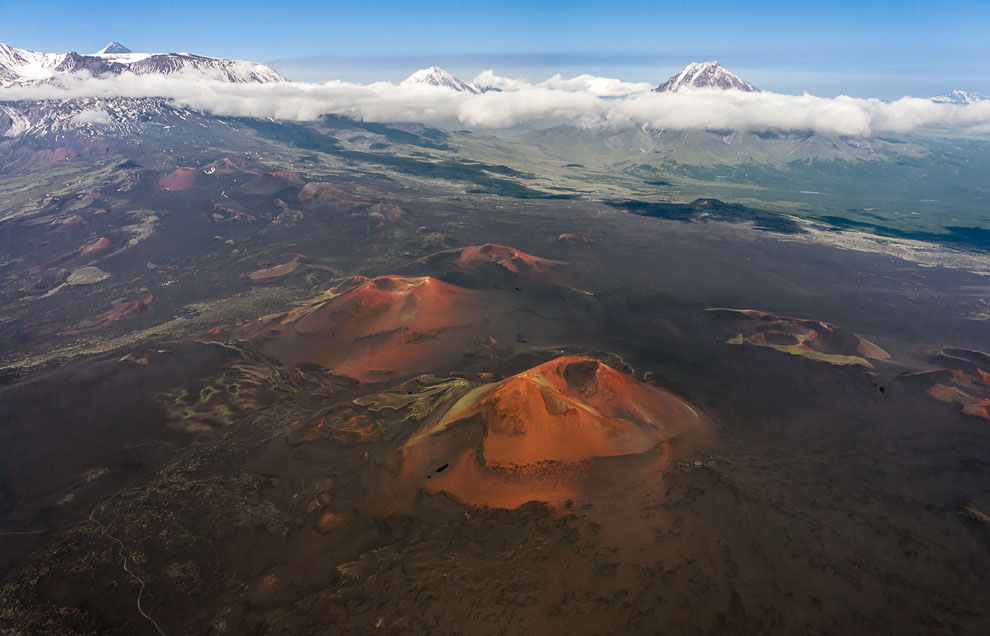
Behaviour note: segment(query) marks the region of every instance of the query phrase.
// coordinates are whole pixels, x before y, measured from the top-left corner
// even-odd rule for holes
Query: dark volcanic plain
[[[331,119],[310,126],[205,118],[131,143],[112,139],[24,140],[0,144],[0,356],[0,631],[6,634],[615,634],[704,633],[985,634],[990,627],[990,418],[988,404],[990,325],[990,256],[942,249],[941,266],[923,266],[890,250],[896,239],[875,239],[875,251],[836,246],[845,233],[746,208],[702,203],[713,215],[642,216],[628,198],[554,187],[552,178],[481,159],[495,142],[421,127],[390,128]]]

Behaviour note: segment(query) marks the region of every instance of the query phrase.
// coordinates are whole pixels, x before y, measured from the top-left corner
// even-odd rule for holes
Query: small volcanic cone
[[[198,185],[200,181],[200,171],[196,168],[178,168],[160,179],[158,183],[159,188],[166,191],[183,191],[194,187]]]
[[[495,264],[507,271],[517,273],[525,271],[534,272],[545,272],[553,268],[555,262],[537,257],[504,245],[488,243],[480,246],[471,246],[461,249],[453,261],[453,265],[459,268],[467,270],[476,270],[489,264]]]
[[[238,189],[245,194],[266,195],[271,195],[292,186],[300,184],[302,180],[299,174],[295,172],[285,171],[275,171],[256,175],[245,184]]]
[[[304,185],[299,193],[297,198],[300,203],[309,206],[318,206],[325,203],[341,203],[348,204],[371,203],[370,199],[343,191],[330,183],[320,182],[311,182]]]
[[[556,504],[579,495],[591,461],[603,458],[644,455],[678,437],[704,428],[703,418],[694,408],[673,394],[645,384],[591,358],[566,355],[494,384],[481,386],[462,396],[437,420],[423,427],[403,446],[402,482],[421,484],[430,493],[443,492],[468,505],[514,508],[534,499]]]
[[[933,360],[937,363],[948,368],[953,367],[962,369],[979,370],[984,370],[990,368],[990,354],[978,351],[960,348],[947,348],[940,351],[933,356]]]
[[[104,321],[97,326],[99,328],[105,327],[117,321],[139,315],[148,311],[150,305],[154,299],[154,295],[149,293],[141,300],[137,300],[124,302],[116,306],[106,317]]]
[[[962,413],[990,420],[990,354],[978,351],[958,348],[942,349],[932,357],[932,361],[943,368],[930,371],[902,374],[901,379],[915,385],[927,386],[926,393],[938,401],[958,405],[961,409]]]
[[[76,157],[76,153],[72,150],[68,148],[63,147],[59,147],[54,150],[53,156],[53,160],[57,162],[62,161],[70,160]]]
[[[355,279],[311,303],[283,314],[239,327],[235,332],[238,337],[250,339],[265,352],[288,364],[312,361],[344,375],[366,381],[437,367],[458,360],[470,340],[469,328],[480,321],[480,312],[474,293],[428,277],[382,276],[368,280]]]
[[[103,251],[111,245],[111,243],[109,239],[105,237],[101,237],[85,245],[80,249],[79,256],[83,257]]]
[[[888,353],[876,345],[852,333],[826,322],[778,316],[755,310],[714,308],[706,310],[715,314],[737,319],[738,334],[725,342],[735,345],[749,345],[774,349],[786,353],[841,366],[856,365],[874,369],[873,365],[867,358],[884,360],[891,358]]]
[[[522,282],[551,282],[554,278],[555,270],[561,263],[531,255],[511,247],[489,243],[483,245],[469,246],[461,249],[449,250],[426,257],[419,262],[431,266],[432,270],[455,283],[471,287],[510,287]]]

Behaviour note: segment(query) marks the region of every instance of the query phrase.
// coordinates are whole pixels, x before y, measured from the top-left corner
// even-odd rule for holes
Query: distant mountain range
[[[288,81],[268,65],[251,61],[222,59],[184,53],[137,53],[115,40],[93,54],[65,53],[46,53],[17,48],[0,43],[0,88],[45,84],[62,77],[86,73],[95,77],[113,76],[128,72],[138,75],[170,75],[176,73],[200,75],[204,78],[234,83],[267,83]],[[702,89],[713,88],[746,92],[761,92],[755,86],[722,66],[716,61],[691,63],[651,91],[657,93],[674,93],[686,89]],[[405,86],[419,84],[441,87],[463,93],[476,94],[500,90],[463,81],[439,66],[432,66],[415,72],[400,83]],[[952,104],[974,104],[988,99],[972,93],[957,89],[930,98],[934,102]]]
[[[50,84],[61,78],[82,77],[114,77],[126,72],[135,74],[169,76],[176,73],[216,81],[235,83],[273,83],[286,81],[280,74],[266,65],[250,61],[220,59],[184,53],[135,53],[118,42],[111,42],[94,54],[36,52],[0,44],[0,88],[35,86]],[[166,128],[194,116],[190,110],[173,107],[160,98],[89,97],[63,100],[27,100],[15,102],[0,102],[0,137],[45,136],[71,131],[78,131],[93,134],[134,134],[150,126]]]
[[[713,88],[725,90],[736,90],[744,92],[761,92],[757,87],[722,66],[716,61],[710,61],[690,64],[651,91],[655,93],[674,93],[686,89],[704,89]],[[456,77],[441,67],[432,66],[416,71],[400,83],[404,85],[423,84],[447,88],[455,91],[476,94],[500,90],[466,82]],[[989,99],[966,91],[957,89],[932,97],[931,100],[938,103],[957,104],[963,105],[977,103]]]
[[[274,69],[257,62],[215,58],[184,53],[135,53],[119,42],[111,42],[96,53],[42,53],[0,44],[0,89],[55,84],[64,78],[113,77],[124,74],[169,76],[173,74],[222,82],[267,84],[287,81]],[[104,136],[110,134],[132,134],[149,126],[168,127],[194,116],[192,110],[174,107],[168,100],[158,98],[88,97],[73,99],[0,101],[0,137],[40,136],[75,131]],[[655,93],[671,93],[702,89],[758,93],[760,89],[713,61],[690,64],[651,91]],[[794,157],[803,156],[803,150],[814,147],[809,156],[873,156],[877,144],[865,149],[839,140],[831,147],[820,147],[826,137],[814,137],[814,143],[799,135],[794,147],[782,145],[778,139],[753,141],[753,147],[775,146],[769,156],[776,156],[778,146]],[[417,71],[401,82],[402,86],[427,85],[473,95],[501,90],[494,87],[465,82],[436,65]],[[955,90],[930,98],[937,103],[966,105],[984,101],[981,97],[962,90]],[[642,151],[655,152],[656,140],[638,138],[628,142]],[[681,148],[692,135],[684,133],[685,137],[673,145]],[[704,146],[709,140],[706,132],[702,142],[692,138],[691,143]],[[741,137],[731,144],[737,152]],[[668,134],[661,147],[667,147]]]
[[[111,42],[97,54],[61,53],[45,53],[16,48],[0,43],[0,87],[35,85],[49,83],[59,78],[84,73],[97,77],[115,76],[125,72],[141,75],[157,74],[170,75],[177,72],[194,73],[209,79],[238,83],[265,83],[286,81],[279,73],[266,65],[250,61],[221,59],[182,53],[134,53],[119,43]]]
[[[714,88],[726,90],[738,90],[746,92],[760,92],[757,88],[730,71],[720,66],[716,60],[711,62],[692,63],[653,90],[658,93],[675,92],[685,89]],[[478,94],[498,89],[488,88],[465,82],[437,65],[417,71],[403,81],[401,85],[424,84],[448,88],[460,92]]]

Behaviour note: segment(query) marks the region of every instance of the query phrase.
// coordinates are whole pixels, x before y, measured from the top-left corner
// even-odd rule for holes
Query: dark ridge
[[[527,199],[575,199],[580,197],[575,194],[556,194],[539,191],[513,181],[494,176],[501,175],[527,179],[534,176],[503,165],[495,165],[447,159],[438,161],[426,160],[430,155],[421,155],[423,160],[409,157],[351,150],[344,150],[335,138],[317,131],[310,127],[290,122],[274,122],[266,120],[240,118],[235,120],[247,126],[266,138],[307,150],[313,150],[335,155],[347,159],[388,167],[410,175],[472,183],[477,186],[473,193],[492,194]]]
[[[954,226],[945,226],[946,233],[940,233],[924,231],[909,231],[886,227],[880,225],[853,220],[837,216],[823,216],[815,218],[839,229],[855,229],[886,237],[909,239],[955,246],[983,249],[990,249],[990,229],[976,227]]]
[[[449,134],[438,129],[426,128],[419,134],[395,128],[378,123],[357,121],[344,117],[332,115],[327,115],[321,120],[333,129],[338,129],[347,127],[363,129],[369,132],[383,136],[390,141],[397,144],[413,145],[432,149],[447,150],[453,150],[452,146],[444,142],[449,138]]]
[[[803,229],[792,219],[783,215],[751,208],[739,204],[727,203],[717,199],[709,198],[696,200],[689,203],[653,202],[635,200],[615,201],[607,201],[606,204],[641,216],[654,217],[685,222],[693,222],[707,218],[734,223],[741,222],[752,222],[756,229],[788,234],[804,233]]]
[[[333,153],[343,158],[389,167],[410,175],[471,183],[477,186],[471,193],[494,194],[519,198],[570,199],[578,197],[572,194],[552,194],[539,191],[513,181],[496,177],[493,173],[528,178],[529,176],[504,166],[470,163],[466,163],[452,159],[437,161],[427,161],[409,157],[354,151],[341,151]]]
[[[763,140],[779,139],[785,137],[785,135],[778,131],[772,130],[765,130],[761,131],[753,131],[753,134],[757,137]]]
[[[300,124],[289,122],[275,122],[267,120],[246,118],[237,118],[233,120],[254,130],[263,137],[303,149],[329,153],[333,153],[341,150],[340,143],[333,137],[321,134],[309,127]]]

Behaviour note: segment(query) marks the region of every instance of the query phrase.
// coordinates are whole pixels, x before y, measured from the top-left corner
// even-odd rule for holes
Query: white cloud
[[[599,97],[612,97],[630,95],[648,92],[653,88],[653,84],[626,82],[611,78],[596,77],[588,74],[584,74],[568,79],[563,78],[559,73],[539,84],[542,87],[558,90],[577,92],[586,92]]]
[[[812,130],[820,133],[859,136],[887,133],[903,133],[931,126],[951,126],[979,133],[990,131],[990,101],[966,105],[938,104],[926,99],[907,97],[891,102],[848,97],[824,98],[808,95],[787,95],[768,92],[750,93],[704,89],[662,95],[645,91],[648,85],[583,75],[568,79],[556,76],[537,84],[499,76],[491,71],[481,72],[474,82],[501,90],[475,95],[427,85],[361,84],[336,81],[315,83],[233,84],[205,79],[194,71],[179,71],[168,77],[126,74],[104,79],[61,77],[52,85],[0,89],[0,101],[89,97],[161,97],[183,106],[219,115],[255,117],[302,121],[316,119],[325,114],[339,114],[367,121],[390,122],[454,123],[472,128],[499,128],[536,120],[566,121],[584,127],[648,126],[669,129]],[[76,116],[80,122],[105,123],[106,112],[86,111]]]
[[[502,91],[514,91],[527,89],[532,87],[532,84],[524,80],[500,76],[496,74],[493,69],[488,69],[478,74],[472,81],[475,86],[486,89],[496,89]]]
[[[619,79],[598,77],[587,74],[583,74],[566,80],[562,75],[557,74],[535,85],[524,80],[500,76],[490,69],[478,74],[472,81],[474,85],[484,89],[494,89],[507,92],[512,91],[521,91],[534,88],[544,88],[569,92],[586,92],[599,97],[615,97],[647,92],[654,86],[650,83],[640,82],[625,82]]]
[[[630,97],[613,104],[608,115],[610,123],[617,126],[639,124],[646,124],[656,128],[683,129],[697,129],[701,128],[747,130],[813,130],[819,133],[859,136],[869,135],[879,131],[874,113],[883,113],[882,102],[845,97],[821,98],[810,95],[794,96],[765,92],[753,93],[708,89],[704,90],[683,90],[676,93],[651,93]]]
[[[110,117],[106,111],[102,109],[96,108],[81,111],[72,117],[71,122],[78,124],[84,124],[107,125],[111,123]]]

